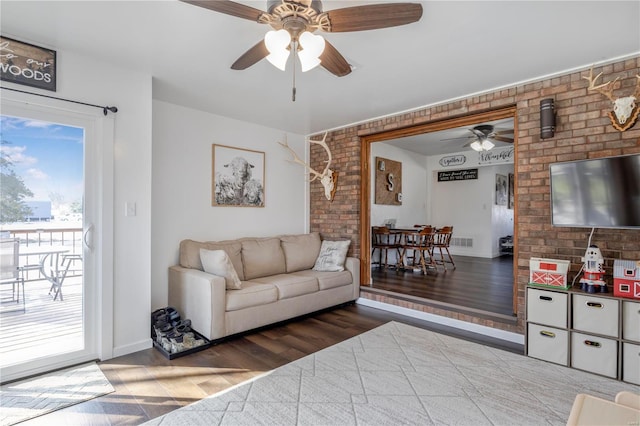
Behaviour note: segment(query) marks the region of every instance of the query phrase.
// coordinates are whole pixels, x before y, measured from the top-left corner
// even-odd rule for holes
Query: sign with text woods
[[[40,47],[8,38],[0,35],[0,80],[11,82],[52,91],[56,91],[56,51]]]

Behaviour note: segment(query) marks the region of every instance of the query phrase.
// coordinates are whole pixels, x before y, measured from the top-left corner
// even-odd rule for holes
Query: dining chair
[[[26,305],[24,289],[24,278],[21,270],[19,266],[19,241],[16,239],[2,239],[0,242],[0,285],[12,285],[12,297],[10,302],[14,302],[19,305],[20,303],[20,290],[22,287],[22,311],[26,313]]]
[[[372,228],[372,251],[371,256],[373,265],[374,252],[378,249],[380,258],[378,265],[381,267],[388,268],[388,250],[396,250],[398,262],[401,262],[401,233],[392,232],[388,227],[382,226],[377,226]],[[384,264],[383,261],[383,254],[384,256]]]
[[[404,233],[404,242],[401,258],[404,264],[404,259],[411,259],[411,266],[415,266],[419,264],[423,273],[426,275],[429,267],[435,269],[435,265],[432,254],[434,231],[433,227],[429,226],[426,226],[418,231]],[[408,249],[413,251],[413,256],[408,256],[407,253]]]
[[[453,230],[453,226],[445,226],[437,230],[434,235],[434,239],[432,248],[431,255],[434,256],[434,261],[436,265],[442,265],[446,273],[447,268],[445,264],[450,263],[453,267],[455,269],[455,264],[449,250]],[[435,249],[438,249],[441,258],[437,259],[434,255]],[[446,258],[444,253],[446,252]]]

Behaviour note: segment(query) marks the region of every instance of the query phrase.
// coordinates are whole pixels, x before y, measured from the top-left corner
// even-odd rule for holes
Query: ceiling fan
[[[470,147],[476,151],[487,151],[491,149],[495,146],[495,141],[510,143],[514,143],[513,129],[496,129],[493,125],[484,124],[478,125],[468,130],[473,134],[469,136],[464,139],[472,139],[462,147]],[[462,139],[458,137],[457,138],[445,139],[442,140],[449,140]]]
[[[366,5],[350,7],[323,12],[322,2],[318,0],[267,0],[267,12],[242,4],[227,0],[180,0],[187,3],[214,11],[269,25],[273,28],[264,38],[242,55],[230,67],[235,70],[243,70],[266,58],[277,67],[284,70],[290,51],[299,57],[303,72],[320,65],[333,74],[339,77],[347,75],[351,72],[351,67],[344,57],[327,41],[321,36],[312,34],[317,30],[325,32],[347,32],[377,29],[403,25],[418,21],[422,15],[422,5],[417,3],[398,3]]]

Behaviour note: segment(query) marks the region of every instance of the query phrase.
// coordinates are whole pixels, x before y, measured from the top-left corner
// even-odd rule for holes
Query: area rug
[[[0,425],[3,426],[15,424],[72,405],[82,402],[113,392],[113,388],[96,363],[90,363],[7,384],[0,387]]]
[[[627,390],[638,392],[639,387],[444,335],[396,322],[392,322],[288,364],[261,376],[150,421],[146,425],[426,425],[439,424],[484,425],[565,425],[577,393],[586,393],[612,400],[618,391]]]

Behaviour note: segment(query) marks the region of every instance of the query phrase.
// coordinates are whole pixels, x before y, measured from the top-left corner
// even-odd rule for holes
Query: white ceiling
[[[280,71],[264,60],[244,71],[233,71],[229,67],[240,55],[259,41],[269,28],[250,21],[214,12],[174,0],[160,1],[1,1],[0,6],[2,35],[64,51],[71,51],[153,75],[153,98],[298,134],[309,134],[499,88],[640,53],[640,1],[422,1],[424,13],[420,22],[400,27],[362,32],[323,34],[355,68],[349,76],[337,78],[320,67],[306,73],[296,75],[297,99],[291,102],[292,71],[290,61],[287,72]],[[370,1],[338,1],[324,0],[324,10],[374,3]],[[267,1],[238,1],[265,11]]]

